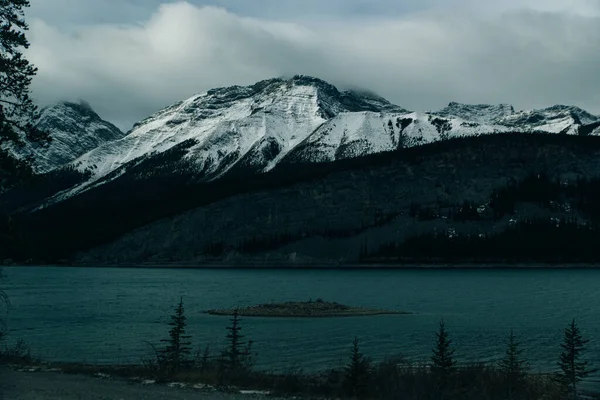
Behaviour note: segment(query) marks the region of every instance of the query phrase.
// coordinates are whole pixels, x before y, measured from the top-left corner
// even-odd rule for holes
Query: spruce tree
[[[181,297],[179,304],[175,309],[174,315],[171,316],[169,338],[160,340],[168,345],[161,351],[160,360],[161,366],[169,373],[175,373],[186,367],[190,364],[189,356],[191,351],[191,344],[189,340],[190,336],[185,334],[186,324],[187,326],[186,318],[184,313],[183,301]]]
[[[227,336],[228,344],[227,348],[223,352],[222,356],[225,369],[232,371],[239,370],[241,366],[242,357],[245,352],[242,350],[244,346],[243,340],[244,336],[240,333],[241,329],[238,311],[236,308],[231,319],[231,325],[226,328],[228,332]]]
[[[438,333],[436,331],[436,341],[431,360],[432,362],[430,366],[434,381],[434,392],[440,394],[442,399],[451,394],[453,386],[451,378],[454,372],[456,363],[453,357],[454,355],[454,350],[451,346],[452,342],[450,339],[443,320],[440,320]]]
[[[557,363],[561,370],[557,376],[558,382],[562,384],[565,389],[571,394],[573,399],[577,399],[578,394],[577,390],[579,381],[587,377],[592,373],[597,371],[588,367],[588,362],[579,360],[585,350],[585,345],[590,341],[583,338],[579,329],[574,319],[573,319],[570,325],[564,331],[564,340],[560,347],[564,348]]]
[[[362,398],[366,395],[370,371],[369,361],[365,357],[360,351],[358,338],[355,337],[353,341],[353,345],[349,364],[345,368],[346,375],[345,376],[345,383],[347,394],[355,398]]]
[[[448,376],[454,368],[456,364],[455,360],[453,359],[454,351],[451,347],[452,342],[449,338],[443,319],[439,322],[439,329],[436,333],[436,342],[431,360],[431,369],[433,373],[439,376]]]
[[[523,351],[520,347],[511,329],[507,342],[507,347],[505,357],[499,362],[499,368],[504,378],[507,388],[509,396],[509,400],[513,398],[515,392],[524,384],[527,371],[527,362],[522,356]]]
[[[24,19],[24,8],[29,7],[29,0],[1,0],[0,5],[0,193],[17,184],[31,174],[29,162],[16,160],[6,149],[7,146],[18,146],[23,144],[24,139],[43,144],[49,142],[49,136],[35,127],[33,122],[37,114],[37,108],[30,97],[30,83],[38,70],[23,56],[22,50],[30,46],[25,34],[29,27]]]

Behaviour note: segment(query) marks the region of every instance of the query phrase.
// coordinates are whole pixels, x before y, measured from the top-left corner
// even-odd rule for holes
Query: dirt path
[[[171,387],[160,385],[125,381],[114,378],[100,378],[77,375],[70,375],[57,372],[22,372],[0,367],[0,400],[111,400],[227,400],[242,400],[274,399],[263,394],[226,394],[207,389]]]

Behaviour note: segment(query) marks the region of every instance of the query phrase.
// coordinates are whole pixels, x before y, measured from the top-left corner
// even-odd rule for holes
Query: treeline
[[[547,171],[543,170],[537,172],[532,172],[521,179],[512,178],[503,186],[493,190],[485,204],[478,204],[468,199],[459,204],[441,204],[424,206],[416,203],[410,204],[409,215],[422,221],[426,221],[444,218],[459,222],[489,220],[497,220],[509,215],[514,215],[520,203],[534,204],[552,211],[579,212],[584,217],[595,221],[600,220],[600,177],[589,177],[579,176],[571,181],[562,181],[557,177],[552,178]]]
[[[518,203],[532,203],[548,209],[554,209],[566,206],[581,213],[586,217],[594,221],[600,221],[600,177],[577,177],[574,181],[562,182],[557,178],[551,178],[547,172],[542,171],[537,173],[533,173],[520,180],[512,180],[504,187],[496,190],[491,194],[489,205],[493,211],[495,220],[515,213]]]
[[[424,206],[413,202],[409,207],[408,215],[420,221],[430,221],[443,218],[458,222],[475,221],[479,221],[484,219],[484,216],[479,213],[479,206],[472,201],[465,200],[460,204],[448,204],[431,206]]]
[[[169,323],[169,334],[160,347],[153,346],[153,357],[144,360],[142,372],[163,382],[176,381],[208,384],[227,391],[235,387],[267,391],[275,395],[363,399],[443,399],[447,400],[472,398],[483,399],[542,399],[555,400],[570,398],[577,399],[580,393],[580,382],[596,372],[583,358],[587,342],[574,320],[565,328],[561,354],[557,354],[558,372],[544,375],[532,373],[518,341],[512,331],[508,332],[505,353],[499,363],[459,365],[455,357],[455,349],[449,332],[442,319],[435,335],[429,362],[414,364],[399,356],[387,358],[380,362],[375,362],[360,351],[360,342],[356,337],[349,349],[348,362],[344,368],[309,374],[299,371],[277,374],[256,371],[253,367],[256,355],[252,350],[252,341],[246,339],[242,333],[241,321],[235,311],[226,329],[225,346],[221,351],[213,352],[207,347],[194,353],[191,344],[191,337],[186,334],[187,323],[181,299]],[[139,377],[140,371],[129,371],[125,372]]]
[[[16,212],[19,207],[1,207],[12,199],[28,200],[17,191],[5,193],[0,199],[0,218],[10,219],[13,228],[9,231],[0,219],[0,239],[11,235],[9,241],[0,242],[0,248],[4,253],[3,257],[21,261],[31,260],[44,263],[54,263],[70,257],[79,252],[107,243],[132,230],[160,219],[170,217],[194,208],[212,203],[236,194],[259,190],[268,190],[326,175],[327,170],[292,168],[257,176],[250,172],[228,176],[213,182],[206,182],[195,164],[181,161],[189,143],[182,143],[171,150],[127,166],[124,171],[120,170],[102,180],[100,185],[70,198],[31,213],[27,212]]]
[[[486,204],[478,204],[467,200],[459,205],[422,206],[413,203],[408,210],[410,216],[421,221],[444,219],[458,223],[472,221],[497,221],[502,218],[512,216],[515,220],[502,231],[495,232],[473,229],[468,233],[458,225],[446,229],[414,235],[399,241],[392,241],[361,254],[361,261],[368,262],[434,261],[453,262],[459,261],[548,262],[594,262],[600,260],[600,248],[596,245],[600,240],[600,177],[578,177],[571,181],[562,181],[544,171],[533,172],[521,179],[510,179],[503,187],[493,190]],[[534,204],[561,217],[536,218],[518,215],[518,206],[525,203]]]
[[[16,187],[0,196],[0,212],[6,215],[13,214],[21,209],[28,211],[42,204],[44,200],[62,191],[72,187],[87,180],[90,176],[90,172],[81,172],[72,167],[67,167],[39,175],[31,175],[24,179],[22,179]]]
[[[481,232],[465,233],[450,229],[437,232],[429,232],[409,237],[402,241],[384,244],[374,251],[369,252],[361,261],[369,262],[438,261],[449,262],[465,261],[470,262],[500,261],[505,262],[594,262],[600,260],[600,225],[596,223],[583,224],[573,219],[529,219],[525,218],[516,222],[500,233],[485,233]]]
[[[569,214],[573,216],[556,218],[532,218],[516,216],[517,221],[501,232],[492,233],[483,231],[457,233],[455,228],[434,232],[425,233],[410,237],[400,242],[390,242],[374,250],[361,250],[361,261],[376,261],[381,258],[396,261],[416,259],[437,259],[448,261],[480,260],[569,262],[600,260],[600,247],[593,245],[600,240],[600,177],[579,177],[569,182],[562,182],[557,178],[551,178],[546,171],[531,173],[520,180],[512,179],[503,187],[493,190],[487,203],[483,205],[467,200],[459,204],[447,204],[435,206],[424,206],[414,203],[409,206],[408,215],[420,221],[444,219],[458,223],[472,221],[496,221],[503,217],[515,215],[519,203],[535,204],[559,215]],[[353,237],[370,229],[382,226],[398,217],[400,213],[375,215],[374,222],[352,229],[323,230],[255,236],[234,245],[221,243],[210,244],[206,247],[205,255],[219,256],[231,251],[243,253],[257,253],[271,251],[306,238],[319,237],[330,239]],[[578,214],[587,222],[579,222]]]
[[[257,235],[233,244],[228,244],[222,241],[210,243],[203,247],[202,255],[216,257],[220,257],[230,252],[238,252],[244,254],[255,254],[269,251],[273,251],[285,246],[305,239],[314,238],[337,239],[354,237],[370,229],[383,226],[399,216],[399,213],[376,213],[371,222],[362,221],[360,225],[354,228],[308,229],[304,231],[294,232],[286,232],[268,235]]]

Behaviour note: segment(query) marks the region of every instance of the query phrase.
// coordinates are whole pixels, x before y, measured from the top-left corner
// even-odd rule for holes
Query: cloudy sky
[[[600,115],[600,0],[196,0],[180,1],[158,0],[31,0],[32,6],[27,12],[31,45],[26,55],[40,69],[33,85],[34,95],[41,106],[60,100],[86,99],[104,117],[126,130],[135,122],[170,104],[211,88],[239,84],[251,84],[261,79],[298,74],[318,76],[341,87],[358,87],[371,90],[406,108],[423,111],[439,109],[451,101],[470,103],[511,103],[518,108],[544,107],[554,104],[575,104]]]

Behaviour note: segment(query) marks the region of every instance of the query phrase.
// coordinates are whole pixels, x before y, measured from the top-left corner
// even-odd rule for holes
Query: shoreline
[[[139,398],[156,399],[169,398],[182,400],[197,396],[213,399],[246,399],[250,398],[263,399],[324,399],[332,397],[324,394],[306,392],[275,387],[273,379],[289,376],[284,373],[279,374],[257,371],[251,374],[257,378],[267,378],[267,380],[250,384],[226,385],[221,386],[207,381],[201,377],[194,379],[179,379],[182,377],[159,378],[150,373],[141,364],[121,365],[95,365],[83,363],[64,363],[39,362],[19,364],[0,365],[0,378],[9,378],[10,382],[0,379],[0,395],[7,394],[18,397],[35,391],[38,399],[54,398],[58,392],[63,399],[78,399],[84,396],[95,399],[105,399],[108,394],[113,398]],[[600,393],[599,388],[590,382],[582,382],[581,393],[586,398],[597,398]],[[341,370],[334,368],[312,373],[302,374],[303,379],[314,380],[332,373],[339,375]],[[551,379],[553,372],[528,372],[527,377],[535,379]],[[418,373],[427,374],[427,369],[422,365],[417,367]],[[458,370],[473,368],[470,364],[458,365]],[[90,389],[95,396],[89,396]],[[486,368],[484,363],[480,368]]]
[[[485,262],[455,263],[429,262],[399,263],[395,264],[387,263],[359,263],[337,264],[330,263],[294,264],[284,262],[267,264],[263,263],[141,263],[106,264],[98,263],[40,264],[22,264],[0,265],[0,268],[62,267],[75,268],[110,268],[117,269],[121,268],[142,269],[195,269],[218,270],[538,270],[585,269],[600,269],[600,261],[596,263],[584,262],[554,263],[505,263]]]
[[[73,400],[86,399],[95,400],[118,399],[139,399],[154,400],[171,399],[175,400],[206,399],[216,400],[283,399],[272,395],[270,391],[235,388],[228,390],[211,385],[199,383],[168,381],[163,382],[142,376],[136,377],[118,374],[108,369],[102,371],[80,364],[81,370],[77,371],[74,365],[65,369],[53,365],[35,366],[0,365],[0,398],[36,400],[50,399]]]

